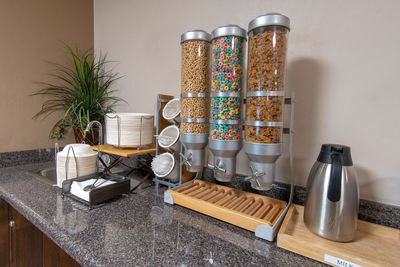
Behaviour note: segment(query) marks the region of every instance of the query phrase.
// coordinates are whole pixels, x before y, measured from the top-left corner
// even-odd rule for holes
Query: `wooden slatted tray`
[[[254,232],[258,226],[263,225],[272,226],[282,213],[286,206],[286,202],[281,200],[274,199],[264,196],[238,190],[228,187],[214,184],[199,180],[195,180],[191,183],[167,191],[172,197],[174,203],[221,220]]]
[[[400,252],[400,230],[359,220],[357,233],[355,241],[344,243],[336,242],[325,239],[314,234],[307,229],[303,221],[304,207],[292,204],[283,222],[277,238],[277,246],[328,264],[340,266],[399,266]]]

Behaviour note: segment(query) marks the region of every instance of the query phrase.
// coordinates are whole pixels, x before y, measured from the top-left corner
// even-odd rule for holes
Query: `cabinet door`
[[[59,247],[50,239],[44,234],[43,235],[43,267],[79,267],[80,265],[71,257],[64,251]]]
[[[16,266],[33,267],[42,266],[43,258],[43,236],[42,232],[26,219],[17,211],[13,207],[9,206],[9,217],[10,225],[9,229],[10,233],[10,244],[11,248],[10,259],[10,264],[12,267]]]
[[[9,252],[10,254],[9,245],[9,241],[8,220],[8,204],[0,198],[0,266],[4,266],[8,267],[9,265]]]

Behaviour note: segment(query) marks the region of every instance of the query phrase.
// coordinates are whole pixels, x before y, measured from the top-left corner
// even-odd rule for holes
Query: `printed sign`
[[[333,264],[337,266],[348,267],[362,267],[362,266],[339,258],[326,254],[325,253],[324,260],[327,262]]]

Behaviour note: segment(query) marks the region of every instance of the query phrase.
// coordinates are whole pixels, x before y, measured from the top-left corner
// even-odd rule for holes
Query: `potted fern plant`
[[[66,45],[67,51],[72,60],[72,64],[68,66],[55,63],[51,63],[55,67],[54,72],[49,75],[57,81],[56,83],[38,82],[44,87],[32,95],[34,96],[44,96],[48,98],[43,104],[40,111],[32,117],[35,118],[42,116],[46,117],[52,113],[58,111],[62,111],[63,115],[61,119],[57,121],[51,130],[50,135],[50,139],[61,139],[69,128],[73,128],[76,142],[80,143],[84,142],[92,145],[97,144],[97,136],[93,135],[96,131],[89,133],[85,132],[86,125],[92,120],[96,120],[103,123],[105,114],[113,111],[113,106],[122,99],[113,95],[116,90],[111,90],[111,86],[120,77],[110,70],[106,70],[106,65],[109,63],[104,55],[97,58],[92,51],[82,52],[77,49],[75,51],[70,47]]]

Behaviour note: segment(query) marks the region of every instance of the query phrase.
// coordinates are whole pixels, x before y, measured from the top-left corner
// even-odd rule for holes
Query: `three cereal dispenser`
[[[276,162],[283,152],[282,138],[284,129],[283,120],[284,105],[294,103],[294,92],[291,99],[285,99],[284,84],[288,33],[290,29],[290,21],[288,17],[277,13],[268,13],[250,21],[246,38],[246,31],[237,25],[224,25],[213,30],[211,35],[201,30],[193,30],[181,34],[181,84],[180,141],[182,145],[180,152],[180,161],[186,165],[187,171],[197,173],[200,178],[205,162],[205,150],[208,143],[213,156],[213,163],[208,165],[213,169],[215,179],[222,182],[231,182],[236,173],[236,157],[242,147],[248,158],[251,175],[246,178],[254,189],[265,191],[270,189],[275,179],[275,168]],[[248,51],[246,105],[245,121],[241,116],[244,73],[244,54],[246,42],[248,40]],[[291,108],[289,152],[292,167],[293,105]],[[246,140],[242,140],[242,128],[245,132],[243,136]]]
[[[180,140],[184,147],[184,154],[181,155],[188,171],[193,172],[202,172],[205,160],[205,148],[208,142],[209,126],[209,85],[210,81],[209,74],[209,64],[210,34],[200,30],[193,30],[181,34],[181,53],[182,59],[181,82],[181,131]]]
[[[285,94],[284,89],[285,69],[287,45],[287,37],[290,26],[290,21],[288,17],[275,13],[271,13],[254,18],[249,24],[248,31],[248,68],[247,81],[245,135],[244,150],[249,159],[249,166],[252,171],[252,175],[246,179],[251,182],[251,186],[258,190],[269,190],[274,180],[275,172],[275,163],[282,153],[283,115],[284,100]]]
[[[293,199],[294,192],[293,175],[293,131],[295,95],[293,91],[291,97],[287,98],[284,90],[287,38],[290,27],[290,21],[288,17],[275,13],[269,13],[253,19],[249,24],[248,32],[236,25],[224,25],[213,30],[211,36],[203,31],[196,30],[187,32],[181,35],[182,57],[181,97],[180,154],[180,176],[178,182],[165,184],[172,188],[164,193],[164,203],[177,204],[254,232],[256,236],[270,241],[274,240]],[[243,146],[249,160],[249,167],[253,173],[244,179],[250,181],[252,188],[262,191],[270,190],[274,182],[276,162],[283,152],[283,133],[289,134],[289,142],[288,146],[291,184],[288,202],[267,197],[195,179],[183,183],[182,168],[185,162],[188,172],[196,172],[196,178],[201,178],[205,159],[205,149],[208,143],[213,156],[213,162],[207,166],[213,169],[214,176],[218,182],[231,182],[236,174],[236,157]],[[248,42],[247,86],[245,102],[243,101],[244,85],[244,53],[246,42]],[[283,116],[284,106],[290,104],[290,126],[284,129]],[[246,108],[245,116],[241,115],[242,103]],[[162,181],[156,179],[156,186]]]
[[[244,48],[246,40],[246,31],[238,26],[234,25],[227,25],[216,28],[212,33],[211,73],[210,116],[210,129],[209,148],[214,156],[213,165],[209,165],[214,171],[214,176],[218,181],[225,182],[230,182],[236,173],[236,156],[242,147],[241,128],[241,113],[243,69],[243,60]]]

